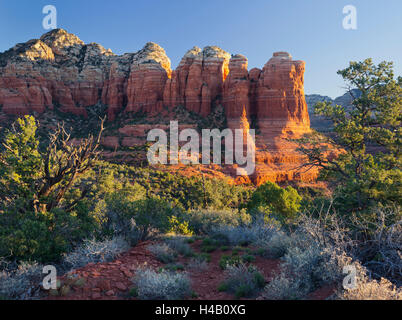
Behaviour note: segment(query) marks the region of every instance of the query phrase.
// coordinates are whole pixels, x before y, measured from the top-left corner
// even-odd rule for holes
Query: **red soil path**
[[[138,268],[145,265],[150,268],[157,269],[164,266],[147,250],[147,246],[153,242],[142,242],[127,252],[118,256],[116,260],[112,262],[95,264],[90,264],[71,273],[79,279],[85,279],[84,284],[78,285],[71,285],[69,292],[61,296],[48,296],[46,300],[119,300],[134,299],[128,294],[133,285],[132,280]],[[211,253],[211,260],[206,270],[191,270],[187,271],[192,283],[192,289],[197,295],[196,300],[230,300],[235,299],[233,295],[223,292],[218,292],[218,287],[224,279],[224,272],[219,266],[219,260],[223,254],[230,255],[230,251],[223,252],[219,249]],[[279,270],[280,260],[265,259],[257,256],[253,263],[261,272],[268,283]],[[322,288],[311,294],[308,299],[320,300],[325,299],[333,293],[333,288]],[[191,245],[195,252],[200,252],[200,243],[202,242],[198,241]],[[185,258],[180,258],[178,262],[185,266],[189,259]],[[60,278],[62,284],[66,282],[66,276]]]

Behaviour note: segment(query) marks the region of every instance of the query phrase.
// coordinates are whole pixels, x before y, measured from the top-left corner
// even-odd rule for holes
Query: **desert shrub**
[[[352,220],[353,226],[353,231],[358,233],[359,241],[354,254],[371,272],[375,276],[379,279],[383,277],[388,279],[392,279],[397,285],[402,286],[402,210],[398,207],[383,207],[379,206],[374,209],[371,217],[364,217],[360,215],[356,215]]]
[[[313,244],[309,249],[301,249],[297,247],[293,247],[289,248],[288,252],[284,257],[284,261],[281,267],[281,272],[268,284],[264,290],[263,298],[271,300],[288,300],[301,299],[314,290],[325,284],[331,284],[342,277],[342,266],[334,264],[338,262],[330,258],[326,251]]]
[[[260,249],[260,254],[264,257],[277,259],[283,257],[292,244],[292,238],[282,231],[277,231],[271,236],[273,237],[268,238],[258,241],[257,245]]]
[[[67,269],[76,269],[84,266],[90,263],[100,263],[108,261],[112,261],[117,255],[126,251],[130,248],[129,244],[125,240],[121,238],[114,238],[111,240],[100,241],[92,240],[85,240],[82,245],[81,245],[76,248],[71,252],[67,254],[63,257],[62,265]]]
[[[262,292],[262,297],[267,300],[294,300],[301,299],[306,296],[306,291],[303,287],[303,285],[300,278],[292,278],[287,274],[282,272],[273,279],[269,283],[264,289],[263,294]]]
[[[266,225],[260,222],[256,222],[249,225],[229,226],[222,225],[218,226],[212,228],[209,234],[216,239],[220,239],[225,240],[224,244],[237,245],[246,245],[258,243],[265,240],[270,239],[275,232],[277,232],[277,228],[272,225]]]
[[[12,270],[6,270],[0,271],[0,300],[5,299],[14,300],[12,299],[22,300],[31,299],[38,295],[38,294],[43,276],[42,271],[43,267],[36,263],[31,264],[27,263],[21,263],[16,269]]]
[[[179,209],[175,209],[167,202],[159,199],[153,198],[149,198],[151,199],[142,200],[134,202],[133,213],[136,228],[140,234],[140,240],[144,241],[144,240],[148,239],[154,235],[160,233],[165,233],[169,231],[172,227],[170,218],[173,216],[177,216],[177,210]]]
[[[282,257],[281,271],[265,289],[263,296],[267,299],[301,299],[314,290],[324,285],[338,282],[344,277],[343,272],[343,267],[352,264],[352,259],[346,255],[342,248],[337,247],[329,243],[324,244],[306,232],[306,225],[292,235],[287,243],[290,245],[286,250],[286,254]],[[359,275],[365,272],[359,269]],[[282,254],[282,246],[280,251]]]
[[[54,262],[58,262],[62,254],[71,250],[73,246],[81,242],[82,239],[91,235],[96,227],[95,221],[88,216],[87,212],[83,211],[66,212],[60,209],[54,209],[50,212],[25,212],[9,208],[0,215],[0,255],[6,257],[11,260],[23,261]]]
[[[393,283],[398,285],[398,271],[401,267],[400,250],[401,238],[397,223],[389,226],[386,222],[387,218],[383,210],[376,221],[372,219],[368,222],[361,218],[355,221],[353,228],[349,228],[338,216],[328,212],[320,212],[317,219],[310,215],[301,215],[297,228],[293,233],[278,232],[270,239],[261,246],[265,251],[278,257],[283,255],[280,273],[265,288],[263,297],[267,299],[301,299],[314,290],[326,284],[341,284],[345,276],[342,268],[352,265],[357,269],[358,288],[354,290],[341,290],[337,297],[343,299],[349,298],[384,296],[392,296],[398,291],[398,287],[392,288],[383,281],[372,280],[373,276],[379,279],[386,271]],[[373,233],[368,237],[359,237],[353,241],[356,228],[360,228],[359,235]],[[369,228],[366,223],[372,223]]]
[[[211,262],[211,257],[210,253],[209,253],[201,252],[203,253],[195,254],[194,258],[199,259],[197,260],[208,262],[208,263]]]
[[[180,271],[184,271],[185,269],[183,265],[179,263],[170,263],[166,265],[163,267],[163,271],[164,270],[172,272]]]
[[[240,264],[236,265],[228,265],[225,271],[225,278],[224,282],[220,285],[219,290],[229,292],[235,294],[236,298],[249,297],[253,297],[258,294],[265,284],[265,279],[255,266],[247,266],[244,264]]]
[[[181,235],[192,236],[194,231],[190,230],[188,221],[183,221],[185,220],[180,219],[176,216],[172,216],[170,217],[169,218],[169,223],[170,227],[168,231],[168,233],[179,235]]]
[[[246,254],[241,257],[242,261],[244,261],[246,263],[251,263],[255,261],[256,259],[256,257],[254,255],[250,254]]]
[[[133,166],[112,164],[105,162],[99,162],[96,171],[101,172],[107,169],[113,171],[114,178],[123,181],[125,179],[138,184],[145,188],[148,197],[155,197],[170,203],[176,207],[180,207],[186,210],[199,210],[206,207],[218,210],[237,208],[243,203],[247,201],[252,189],[249,187],[232,185],[220,179],[215,179],[203,178],[199,176],[187,177],[183,175],[159,171],[147,168],[131,167]]]
[[[332,222],[328,223],[323,220],[319,220],[304,216],[295,232],[289,235],[278,233],[278,240],[274,236],[271,240],[271,244],[279,243],[279,253],[286,252],[282,259],[281,270],[279,274],[267,285],[262,296],[267,299],[302,299],[309,293],[322,286],[328,284],[340,283],[345,276],[342,269],[346,266],[355,265],[358,279],[366,277],[366,269],[348,255],[347,251],[349,245],[347,237],[344,237],[342,228]],[[281,239],[286,239],[285,241],[287,248],[283,247],[281,243]],[[266,246],[269,247],[269,241]]]
[[[176,238],[168,238],[164,241],[169,247],[179,254],[186,257],[190,257],[194,255],[194,252],[190,246],[186,241],[188,239],[184,238],[174,237]]]
[[[187,265],[187,269],[194,271],[200,271],[198,272],[205,271],[207,268],[208,270],[208,264],[207,259],[205,256],[197,255],[196,256],[191,258]]]
[[[225,243],[225,239],[219,239],[212,237],[208,237],[204,239],[201,244],[201,251],[207,253],[209,253],[213,252],[218,249],[218,248],[221,244]]]
[[[356,289],[343,290],[338,294],[337,298],[344,300],[402,300],[402,288],[398,288],[387,279],[382,278],[378,281],[374,280],[367,280],[359,281]]]
[[[224,210],[220,211],[212,210],[202,210],[200,211],[191,211],[186,215],[186,219],[188,219],[190,228],[197,234],[207,234],[215,227],[220,225],[233,226],[238,226],[242,224],[247,224],[251,222],[251,217],[243,211],[231,210]]]
[[[219,265],[222,270],[228,269],[226,268],[229,266],[236,266],[242,263],[242,260],[240,256],[236,255],[222,255],[221,260],[220,258]]]
[[[177,260],[177,255],[176,251],[166,244],[154,244],[147,247],[147,249],[153,254],[154,254],[157,259],[163,263],[171,263]]]
[[[274,216],[276,218],[281,222],[286,224],[294,221],[297,217],[301,204],[302,199],[295,189],[289,186],[286,188],[282,188],[275,183],[267,182],[256,189],[252,195],[250,200],[247,205],[249,211],[256,211],[263,212],[268,217]]]
[[[118,192],[113,192],[109,194],[106,194],[104,199],[99,199],[96,204],[92,213],[92,214],[101,226],[101,230],[100,237],[124,237],[131,245],[135,245],[140,239],[142,235],[140,231],[136,227],[134,217],[134,202],[131,201],[122,194]]]
[[[323,284],[322,281],[322,275],[326,273],[325,266],[328,258],[325,256],[325,252],[319,247],[312,244],[310,248],[306,249],[302,249],[295,247],[290,248],[284,258],[284,262],[282,266],[286,269],[289,274],[300,279],[302,287],[306,290],[306,293],[313,291],[316,288]]]
[[[139,200],[131,201],[136,198],[134,196],[128,197],[125,193],[120,191],[111,193],[106,195],[104,200],[100,199],[93,210],[93,214],[102,226],[103,236],[122,236],[133,245],[140,241],[150,239],[161,233],[169,233],[191,235],[192,233],[189,229],[187,222],[180,218],[183,214],[179,208],[173,208],[170,203],[160,199],[154,198],[142,199],[142,186],[136,185],[140,191]]]
[[[133,281],[138,293],[138,298],[144,300],[178,300],[183,299],[191,295],[191,287],[189,278],[183,273],[174,273],[166,271],[156,272],[150,269],[138,269],[136,275]]]

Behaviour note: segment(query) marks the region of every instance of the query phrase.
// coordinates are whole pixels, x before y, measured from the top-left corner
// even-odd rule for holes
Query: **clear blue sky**
[[[250,67],[262,67],[275,51],[288,51],[297,59],[305,60],[307,64],[306,77],[306,93],[318,93],[334,97],[343,93],[342,82],[336,71],[346,66],[350,60],[361,60],[371,56],[377,63],[383,60],[394,61],[397,75],[402,75],[402,0],[215,0],[117,0],[113,1],[95,0],[0,0],[0,51],[4,51],[17,43],[40,37],[45,31],[42,27],[42,8],[47,4],[55,5],[58,11],[58,26],[77,35],[85,42],[97,42],[119,54],[126,52],[134,52],[142,48],[146,42],[153,41],[164,47],[172,62],[173,67],[176,67],[184,53],[193,46],[217,45],[231,53],[242,53],[248,57]],[[342,26],[343,15],[342,11],[344,6],[351,4],[357,7],[358,30],[344,30]]]

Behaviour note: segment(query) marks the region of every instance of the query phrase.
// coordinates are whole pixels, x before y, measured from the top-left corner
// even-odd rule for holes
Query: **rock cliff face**
[[[183,105],[190,111],[197,113],[204,117],[210,114],[212,103],[219,104],[223,89],[224,82],[229,72],[229,66],[230,54],[217,47],[210,46],[202,49],[195,47],[186,53],[177,69],[173,73],[171,78],[166,83],[164,95],[164,101],[166,105],[172,108],[178,105]]]
[[[308,110],[304,94],[304,79],[305,63],[302,61],[292,61],[292,57],[288,53],[282,52],[277,52],[265,65],[260,75],[257,87],[257,91],[256,95],[257,103],[256,103],[258,123],[263,134],[278,133],[287,130],[297,133],[303,133],[309,130],[310,126]]]
[[[232,55],[215,46],[208,46],[203,49],[195,47],[185,54],[176,70],[171,71],[171,63],[163,48],[154,43],[147,43],[143,49],[135,53],[129,53],[119,56],[95,43],[86,44],[77,37],[59,28],[46,34],[40,38],[17,45],[0,55],[0,118],[35,113],[39,116],[52,112],[77,115],[85,118],[89,116],[89,109],[95,106],[103,107],[111,123],[117,118],[134,119],[139,115],[154,119],[162,115],[169,118],[178,106],[202,118],[212,117],[214,107],[223,106],[229,128],[240,128],[242,115],[254,120],[257,131],[257,171],[255,181],[264,181],[264,176],[276,181],[295,179],[295,174],[289,172],[288,164],[297,164],[302,160],[295,150],[295,146],[285,142],[284,138],[298,136],[310,130],[308,110],[304,94],[304,78],[305,62],[293,61],[291,56],[284,52],[276,52],[262,69],[253,69],[249,71],[247,58],[241,55]],[[119,125],[118,136],[106,136],[103,140],[105,146],[110,148],[129,147],[143,142],[148,126],[146,121],[139,127],[126,127],[127,123]],[[261,177],[258,172],[263,172]]]

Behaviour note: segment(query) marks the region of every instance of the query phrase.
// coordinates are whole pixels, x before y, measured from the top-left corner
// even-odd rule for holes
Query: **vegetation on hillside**
[[[208,268],[208,255],[218,249],[233,251],[221,257],[220,266],[226,272],[220,290],[242,297],[262,297],[268,299],[301,299],[322,286],[336,284],[338,291],[335,297],[343,299],[359,299],[372,298],[374,293],[385,298],[401,298],[402,267],[401,170],[401,137],[402,79],[395,80],[391,64],[385,63],[375,66],[371,60],[352,64],[340,73],[351,86],[363,92],[346,112],[343,107],[319,102],[315,111],[334,122],[332,138],[315,133],[300,140],[301,148],[310,161],[308,165],[322,167],[321,178],[331,182],[334,194],[330,197],[291,187],[282,188],[271,182],[257,188],[231,185],[222,180],[189,177],[150,169],[108,163],[98,160],[98,143],[103,130],[102,122],[98,137],[91,135],[78,144],[61,125],[43,141],[38,135],[38,123],[31,115],[20,119],[4,135],[0,151],[0,298],[28,298],[27,289],[38,284],[40,264],[54,264],[64,272],[92,263],[112,260],[115,256],[142,241],[150,239],[164,241],[147,249],[166,265],[163,271],[141,269],[133,280],[133,294],[143,299],[161,298],[166,299],[186,298],[191,296],[190,283],[185,274],[180,273],[183,268]],[[253,264],[257,256],[282,260],[280,272],[268,285]],[[355,265],[360,281],[355,292],[342,289],[343,267]],[[201,239],[200,254],[194,253],[186,241]],[[328,148],[336,148],[342,151],[337,158],[326,157]],[[177,264],[177,257],[192,258],[188,266]]]

